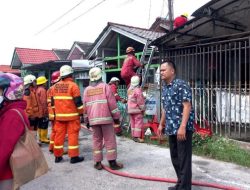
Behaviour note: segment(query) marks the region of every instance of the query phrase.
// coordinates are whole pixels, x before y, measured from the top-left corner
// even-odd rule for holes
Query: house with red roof
[[[0,72],[9,73],[15,74],[19,76],[21,75],[21,71],[18,69],[13,69],[8,65],[0,65]]]

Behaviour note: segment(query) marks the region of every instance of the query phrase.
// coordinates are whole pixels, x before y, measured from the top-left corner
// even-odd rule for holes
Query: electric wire
[[[107,0],[103,0],[99,2],[93,6],[83,13],[73,19],[69,21],[65,24],[61,26],[55,30],[53,31],[56,32],[60,30],[70,24],[86,14],[94,9],[106,1]]]
[[[49,24],[36,33],[35,35],[37,35],[41,33],[47,29],[48,28],[55,24],[57,22],[65,16],[72,11],[86,0],[82,0],[73,7],[63,14],[54,20]]]

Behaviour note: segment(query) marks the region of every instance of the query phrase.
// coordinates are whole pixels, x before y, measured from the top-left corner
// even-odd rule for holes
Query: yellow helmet
[[[188,13],[184,13],[184,14],[181,15],[185,17],[188,18]]]
[[[41,76],[37,78],[37,85],[41,85],[46,83],[47,81],[46,77],[45,76]]]
[[[100,79],[101,79],[102,75],[102,71],[99,67],[95,67],[91,69],[90,68],[89,75],[90,81],[93,81],[91,82],[96,81]]]
[[[126,49],[126,53],[135,52],[135,49],[133,47],[129,47]]]

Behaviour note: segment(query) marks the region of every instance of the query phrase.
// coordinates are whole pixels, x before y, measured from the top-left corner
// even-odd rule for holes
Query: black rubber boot
[[[101,162],[96,162],[96,165],[95,163],[94,168],[98,170],[102,170],[103,168]]]
[[[118,170],[123,168],[123,164],[119,163],[116,162],[116,160],[113,160],[109,161],[110,168],[113,170]]]
[[[55,163],[58,163],[62,161],[63,159],[63,157],[55,157]]]
[[[73,157],[70,159],[70,163],[73,164],[80,162],[82,162],[84,159],[84,157],[80,156],[82,157],[76,156],[78,157]]]

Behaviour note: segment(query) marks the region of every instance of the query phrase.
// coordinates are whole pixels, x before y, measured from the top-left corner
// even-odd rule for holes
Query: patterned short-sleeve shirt
[[[168,135],[176,135],[179,128],[181,124],[182,119],[183,107],[183,102],[187,101],[191,103],[192,101],[192,94],[190,86],[184,81],[179,79],[175,79],[169,84],[164,84],[162,91],[162,99],[163,107],[165,111],[166,115],[166,122],[165,133]],[[190,131],[194,131],[194,125],[193,127],[194,119],[194,111],[192,107],[189,118],[186,128],[186,129]]]

